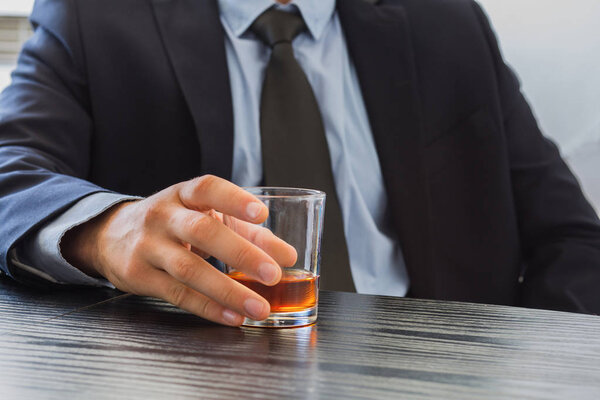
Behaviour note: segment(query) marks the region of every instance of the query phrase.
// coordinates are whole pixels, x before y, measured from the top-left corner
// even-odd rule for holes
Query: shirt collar
[[[286,5],[277,4],[274,0],[218,0],[220,13],[232,32],[239,37],[244,34],[257,17],[273,5],[287,11],[299,10],[313,38],[318,40],[322,34],[327,24],[333,15],[335,8],[335,0],[293,0]]]

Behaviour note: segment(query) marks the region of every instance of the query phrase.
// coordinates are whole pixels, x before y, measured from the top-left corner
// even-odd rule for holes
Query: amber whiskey
[[[275,313],[294,312],[306,310],[316,306],[318,297],[318,277],[307,271],[294,269],[288,269],[284,268],[281,280],[276,286],[267,286],[260,283],[238,271],[232,271],[228,275],[265,298],[271,304],[271,313]]]

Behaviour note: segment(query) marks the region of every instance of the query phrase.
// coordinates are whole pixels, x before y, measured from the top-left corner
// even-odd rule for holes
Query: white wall
[[[29,15],[33,6],[34,0],[0,0],[0,17],[11,16],[21,17]],[[0,62],[0,90],[1,90],[10,83],[10,73],[13,68],[13,63]]]
[[[488,13],[499,36],[506,59],[517,71],[522,80],[523,88],[534,107],[545,133],[561,142],[564,153],[568,155],[577,150],[583,143],[600,140],[600,0],[545,1],[535,0],[479,0]]]
[[[5,16],[23,16],[29,14],[33,6],[34,0],[0,0],[0,15]]]

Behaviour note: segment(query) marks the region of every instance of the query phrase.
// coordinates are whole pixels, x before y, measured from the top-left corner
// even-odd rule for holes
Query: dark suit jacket
[[[415,297],[472,301],[600,313],[600,224],[554,145],[543,137],[511,71],[504,65],[493,33],[481,9],[472,0],[387,0],[375,5],[363,0],[338,0],[337,8],[358,75],[385,180],[391,218],[400,238]],[[146,196],[177,182],[208,173],[230,178],[232,162],[233,119],[223,33],[215,0],[37,0],[31,19],[36,28],[34,37],[25,45],[11,86],[3,94],[0,101],[0,265],[5,272],[16,274],[6,254],[24,237],[87,194],[104,190]]]

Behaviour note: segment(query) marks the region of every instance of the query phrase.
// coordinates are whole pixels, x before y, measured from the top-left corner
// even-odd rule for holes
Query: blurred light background
[[[0,0],[0,88],[3,88],[10,83],[10,72],[14,66],[18,52],[23,41],[27,39],[31,33],[27,20],[27,16],[31,11],[34,0]]]
[[[544,133],[559,144],[564,155],[582,182],[585,191],[597,210],[600,210],[600,0],[573,0],[568,2],[545,0],[479,0],[491,19],[499,38],[506,60],[514,68],[521,79],[525,94],[532,105]],[[19,47],[30,33],[26,18],[33,5],[33,0],[0,0],[0,89],[10,82],[10,71],[14,65]]]
[[[545,1],[535,0],[478,0],[487,12],[494,26],[507,62],[514,68],[521,79],[523,90],[533,108],[543,132],[559,144],[563,154],[582,182],[583,187],[596,209],[600,212],[600,0]]]

